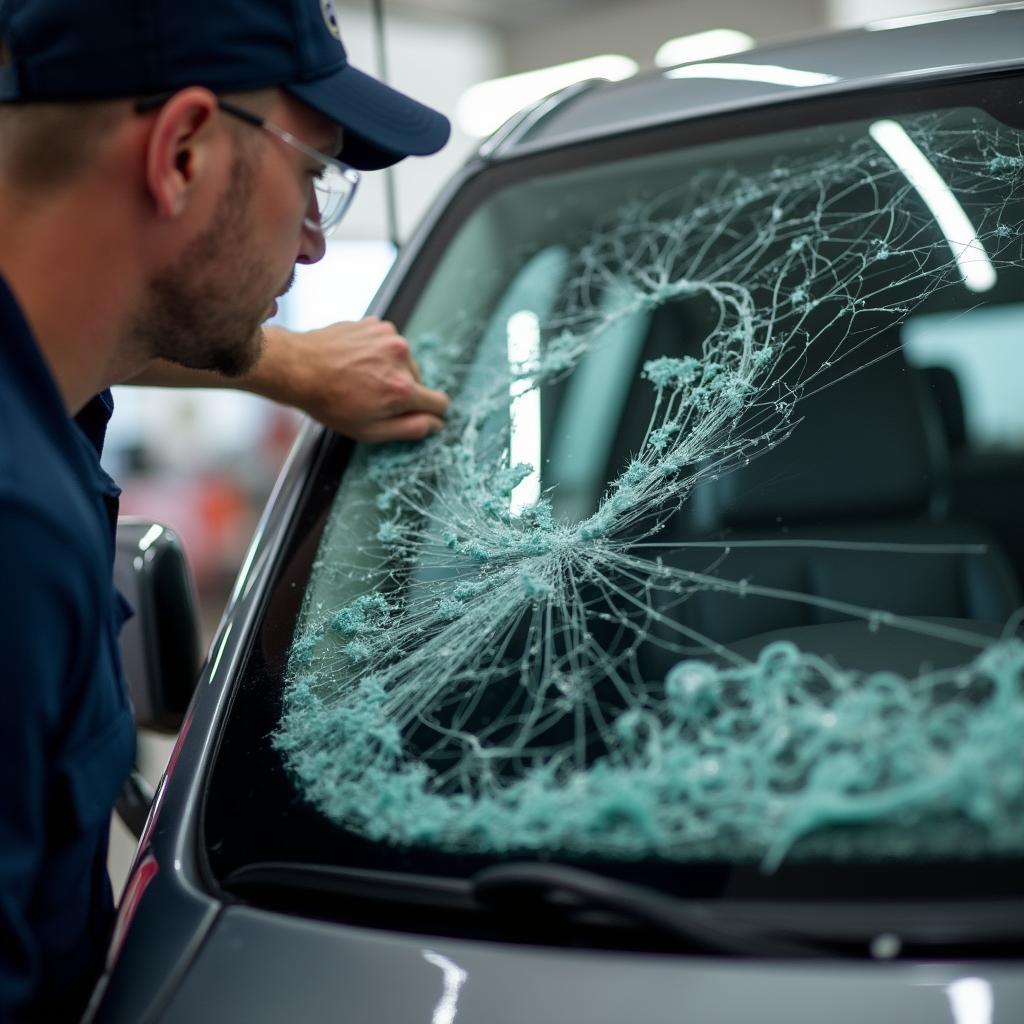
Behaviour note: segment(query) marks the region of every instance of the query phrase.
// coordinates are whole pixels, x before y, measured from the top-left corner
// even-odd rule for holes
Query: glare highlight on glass
[[[696,61],[704,61],[751,49],[755,44],[755,39],[746,33],[731,29],[715,29],[670,39],[657,50],[654,60],[657,66],[666,67]]]
[[[867,31],[883,31],[929,24],[996,13],[997,8],[987,7],[983,8],[961,9],[895,17],[877,20],[864,26]]]
[[[513,489],[510,501],[510,513],[515,515],[536,502],[540,495],[541,419],[540,391],[532,377],[540,361],[540,324],[536,313],[521,310],[510,318],[507,326],[509,367],[513,378],[509,390],[511,423],[509,465],[529,464],[533,471]]]
[[[769,84],[803,88],[832,84],[840,80],[836,75],[772,65],[724,62],[703,62],[672,69],[665,72],[666,77],[676,79],[714,79],[759,82]]]
[[[988,981],[975,977],[968,977],[956,981],[948,986],[945,990],[950,1002],[950,1006],[953,1014],[954,1024],[992,1024],[994,1004],[992,988]]]
[[[932,164],[899,123],[889,120],[873,122],[869,129],[871,136],[902,172],[931,212],[947,240],[965,285],[971,292],[989,291],[996,284],[996,272],[971,220]]]
[[[568,86],[591,79],[622,80],[635,75],[639,68],[636,61],[621,55],[603,55],[487,81],[477,84],[466,91],[456,106],[455,119],[461,130],[473,137],[483,138],[491,134],[522,108]]]
[[[328,234],[340,223],[351,204],[360,180],[360,174],[353,169],[307,145],[290,133],[267,121],[263,121],[261,127],[320,166],[320,171],[313,180],[313,187],[316,204],[316,214],[310,213],[303,222],[307,228]]]
[[[423,950],[422,955],[424,960],[440,969],[443,975],[443,993],[431,1017],[431,1024],[452,1024],[456,1019],[458,996],[469,974],[447,957],[430,950]]]

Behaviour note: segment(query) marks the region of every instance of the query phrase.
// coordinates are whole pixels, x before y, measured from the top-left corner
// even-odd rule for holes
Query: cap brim
[[[340,70],[326,77],[311,82],[289,83],[283,87],[301,101],[342,126],[346,130],[340,158],[356,169],[373,170],[387,167],[410,155],[424,156],[435,152],[444,146],[450,136],[450,123],[443,115],[347,64]]]

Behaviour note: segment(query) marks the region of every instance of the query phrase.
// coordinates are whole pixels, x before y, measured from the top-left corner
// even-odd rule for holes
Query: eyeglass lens
[[[340,222],[351,202],[358,179],[355,174],[333,166],[326,166],[323,171],[315,180],[314,186],[320,226],[323,231],[329,231]]]

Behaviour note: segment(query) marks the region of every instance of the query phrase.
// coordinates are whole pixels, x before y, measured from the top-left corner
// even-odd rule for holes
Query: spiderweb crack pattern
[[[313,571],[349,597],[333,608],[308,598],[290,654],[282,717],[273,739],[303,795],[332,820],[371,840],[475,852],[541,850],[623,857],[758,859],[769,870],[795,850],[851,856],[859,847],[849,827],[874,829],[872,851],[915,848],[913,823],[966,820],[982,829],[988,848],[1019,848],[1024,840],[1024,766],[1017,755],[1024,716],[1024,646],[870,608],[841,605],[852,619],[971,644],[981,651],[971,665],[907,679],[888,672],[852,672],[785,642],[772,644],[752,662],[686,626],[666,611],[709,590],[836,607],[841,603],[729,577],[727,551],[712,552],[703,572],[676,567],[656,537],[698,485],[747,464],[801,429],[800,403],[881,358],[871,342],[937,290],[961,283],[955,255],[901,173],[863,132],[828,151],[781,160],[757,174],[719,166],[653,197],[631,199],[572,246],[550,246],[529,255],[489,324],[453,317],[414,341],[425,380],[456,395],[444,432],[424,443],[360,450],[342,483],[356,496],[342,512],[361,541],[344,557],[322,549]],[[714,311],[699,356],[659,356],[641,365],[653,408],[643,442],[606,489],[593,513],[568,521],[554,514],[551,490],[513,514],[510,496],[539,466],[509,463],[510,395],[558,384],[592,353],[620,339],[618,328],[669,303],[697,300]],[[975,241],[996,267],[1020,264],[1022,225],[1009,216],[1024,184],[1024,162],[1017,133],[1001,126],[962,128],[929,114],[903,120],[908,132],[960,198],[981,212]],[[533,310],[541,339],[535,359],[509,363],[503,347],[509,311]],[[651,679],[644,666],[644,645],[661,645],[679,660],[666,676]]]

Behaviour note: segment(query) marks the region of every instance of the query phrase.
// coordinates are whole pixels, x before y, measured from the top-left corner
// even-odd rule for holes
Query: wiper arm
[[[527,900],[531,909],[541,909],[564,916],[588,910],[605,910],[685,942],[709,950],[751,956],[800,957],[827,955],[824,948],[778,936],[770,931],[723,921],[719,912],[700,904],[684,902],[659,891],[566,865],[526,862],[494,866],[481,870],[471,880],[473,895],[482,903],[497,908],[523,910]]]

